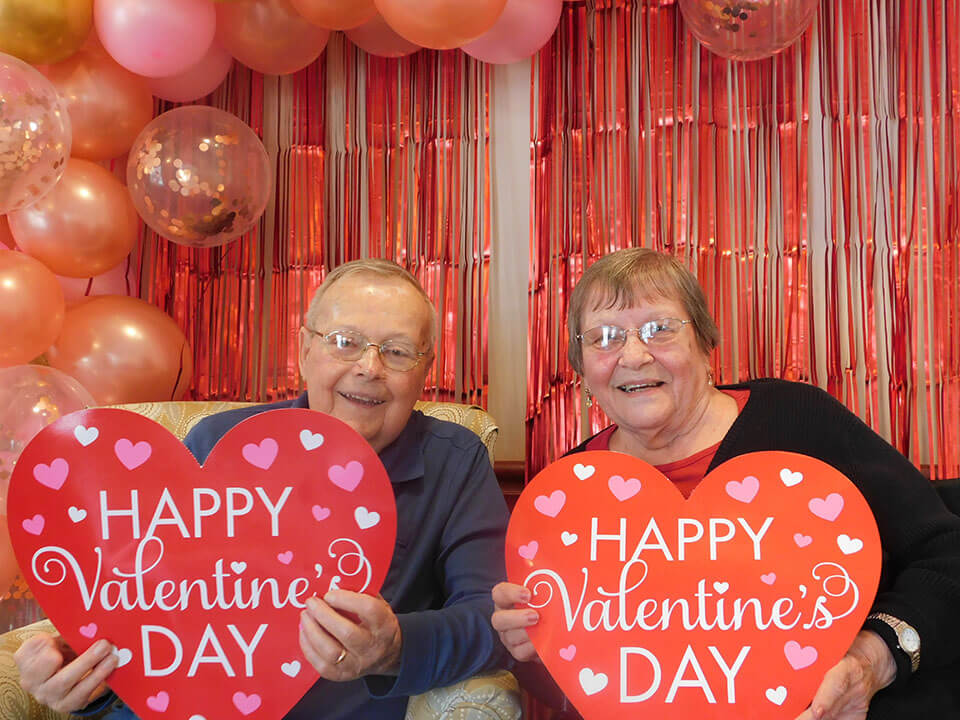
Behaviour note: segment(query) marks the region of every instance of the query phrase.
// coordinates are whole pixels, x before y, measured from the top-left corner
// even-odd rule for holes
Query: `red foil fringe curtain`
[[[310,297],[330,268],[361,256],[394,258],[417,276],[436,304],[442,327],[438,337],[436,366],[427,382],[425,398],[485,404],[487,385],[487,295],[490,234],[488,68],[458,52],[422,52],[396,61],[366,55],[336,33],[319,61],[289,77],[262,76],[237,64],[222,87],[211,96],[211,104],[238,115],[261,136],[275,167],[275,194],[257,230],[221,248],[199,250],[180,247],[146,230],[139,251],[139,295],[170,313],[187,334],[195,354],[195,378],[189,397],[203,399],[271,400],[293,396],[302,390],[297,363],[297,334]]]
[[[532,72],[532,177],[534,235],[531,247],[527,470],[532,474],[608,422],[596,408],[585,413],[578,380],[566,360],[565,315],[569,293],[586,266],[611,250],[640,244],[676,254],[699,276],[724,337],[713,363],[718,383],[772,376],[811,382],[826,388],[935,478],[960,476],[960,171],[960,2],[956,0],[823,0],[814,27],[791,49],[771,59],[749,63],[728,62],[700,48],[685,29],[678,7],[670,0],[602,0],[566,4],[558,34],[535,60]]]

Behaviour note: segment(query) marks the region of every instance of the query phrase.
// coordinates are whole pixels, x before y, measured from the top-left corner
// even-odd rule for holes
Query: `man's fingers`
[[[521,662],[527,662],[538,658],[536,650],[532,643],[528,641],[528,642],[512,647],[508,647],[508,650],[515,659]]]
[[[102,693],[107,679],[116,667],[119,659],[111,651],[97,663],[92,670],[75,685],[64,697],[60,708],[69,711],[75,710],[85,707],[95,697]]]
[[[491,623],[495,630],[499,632],[504,632],[516,629],[529,627],[536,624],[539,620],[539,616],[536,611],[527,609],[517,609],[515,610],[499,610],[494,613],[491,619]]]
[[[47,682],[52,683],[54,688],[61,691],[58,695],[65,696],[75,686],[102,661],[112,655],[112,646],[106,639],[101,639],[66,665]]]
[[[379,596],[375,597],[361,593],[342,590],[334,590],[329,592],[323,597],[323,601],[328,605],[338,611],[351,613],[359,618],[362,624],[370,626],[377,626],[392,613],[386,601]]]
[[[306,659],[322,676],[328,679],[335,679],[339,671],[337,660],[344,647],[310,616],[305,611],[301,615],[300,638],[300,645]]]
[[[528,633],[525,629],[517,629],[501,633],[501,638],[504,645],[512,651],[516,648],[522,645],[531,643]]]
[[[369,643],[369,633],[364,629],[342,615],[323,600],[316,597],[312,597],[307,600],[306,613],[342,646],[348,650],[357,650]]]
[[[494,603],[498,610],[503,610],[512,609],[515,605],[529,602],[531,596],[528,589],[520,585],[506,582],[503,582],[498,584],[493,588],[492,595]]]

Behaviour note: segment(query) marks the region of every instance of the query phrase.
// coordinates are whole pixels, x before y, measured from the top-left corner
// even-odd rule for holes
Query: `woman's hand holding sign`
[[[82,708],[107,691],[105,681],[117,666],[118,659],[111,644],[105,640],[99,641],[78,656],[63,641],[61,637],[39,632],[23,643],[15,654],[14,658],[20,673],[22,687],[40,702],[59,712],[72,712]]]
[[[307,608],[301,614],[300,645],[305,657],[324,678],[339,682],[352,680],[367,675],[387,675],[396,674],[399,664],[402,641],[399,623],[392,609],[381,596],[372,596],[344,590],[332,590],[322,598],[312,597],[307,600]],[[351,614],[359,618],[356,623],[344,614]]]

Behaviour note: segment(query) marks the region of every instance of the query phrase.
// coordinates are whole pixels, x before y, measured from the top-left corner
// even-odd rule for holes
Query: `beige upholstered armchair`
[[[407,720],[516,720],[521,716],[519,691],[516,680],[507,671],[475,677],[447,688],[439,689],[412,698],[407,709]],[[56,632],[48,620],[41,621],[0,635],[0,720],[64,720],[70,716],[55,712],[41,705],[21,689],[13,655],[21,643],[36,632]],[[220,402],[164,402],[118,406],[144,415],[158,422],[182,439],[199,420],[210,415],[247,404]],[[426,414],[466,426],[479,436],[492,454],[498,430],[491,417],[479,407],[437,402],[420,402],[416,407]]]

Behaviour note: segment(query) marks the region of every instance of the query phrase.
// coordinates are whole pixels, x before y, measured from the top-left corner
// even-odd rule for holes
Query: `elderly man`
[[[299,364],[308,391],[294,400],[226,412],[204,420],[193,429],[184,442],[201,463],[224,434],[244,418],[269,409],[304,406],[333,415],[359,432],[379,455],[389,475],[396,499],[398,524],[393,560],[379,598],[337,589],[310,601],[301,618],[300,645],[304,655],[322,677],[286,717],[291,720],[347,718],[403,718],[408,696],[441,687],[502,664],[506,657],[489,622],[491,587],[505,576],[503,545],[508,514],[482,442],[466,428],[427,417],[413,410],[432,362],[437,312],[414,277],[392,262],[363,259],[333,269],[313,299],[299,337]],[[133,713],[104,687],[117,661],[105,640],[65,664],[64,648],[46,634],[25,642],[16,657],[23,687],[45,704],[59,710],[94,714],[114,705],[104,716],[116,720],[133,718]]]

